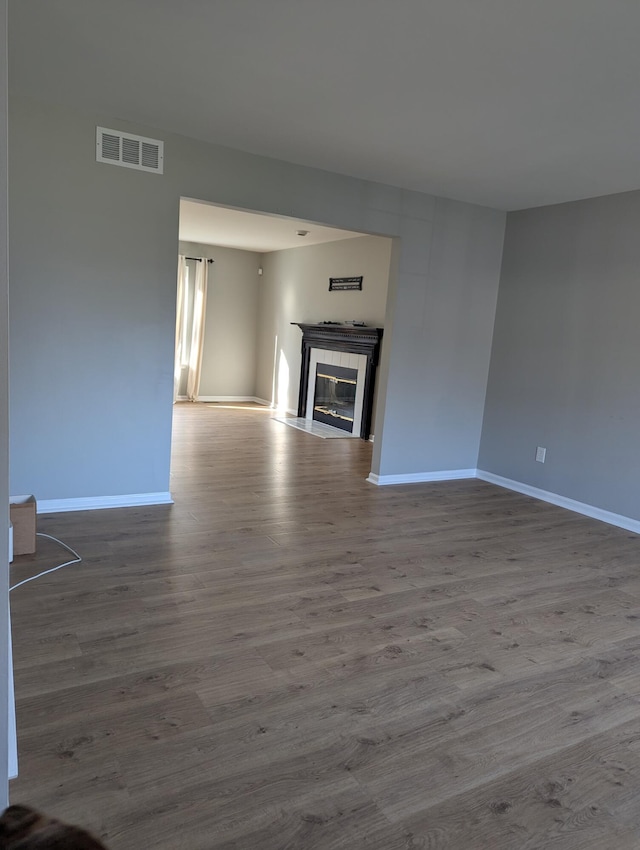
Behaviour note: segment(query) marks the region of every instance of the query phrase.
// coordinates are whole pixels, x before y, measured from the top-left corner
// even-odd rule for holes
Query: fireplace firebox
[[[301,418],[314,419],[368,439],[370,435],[376,368],[378,363],[383,329],[351,324],[327,323],[313,324],[296,323],[302,330],[302,354],[298,414]]]
[[[316,363],[315,391],[313,405],[313,419],[333,426],[352,433],[354,424],[358,370],[354,369],[321,363]]]

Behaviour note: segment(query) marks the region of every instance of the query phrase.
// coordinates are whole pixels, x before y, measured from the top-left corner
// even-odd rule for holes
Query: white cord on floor
[[[17,583],[9,588],[10,592],[25,584],[32,581],[54,572],[64,567],[82,562],[82,557],[72,548],[57,538],[45,533],[38,532],[37,536],[47,538],[57,543],[76,557],[74,559],[66,562],[37,574]]]

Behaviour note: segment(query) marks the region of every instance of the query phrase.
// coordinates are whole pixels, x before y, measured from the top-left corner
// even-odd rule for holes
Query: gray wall
[[[287,409],[297,409],[301,359],[301,331],[292,322],[361,320],[372,326],[384,327],[389,275],[391,240],[378,237],[364,236],[334,242],[267,253],[262,258],[264,272],[260,285],[259,327],[260,331],[257,366],[257,396],[270,401],[277,401],[280,362],[287,365],[288,378]],[[364,278],[362,291],[328,292],[329,277],[360,276]]]
[[[387,336],[384,349],[387,402],[382,430],[377,426],[373,471],[384,473],[420,472],[475,466],[487,372],[504,221],[502,213],[260,157],[117,121],[106,115],[88,115],[38,102],[15,98],[11,110],[10,233],[12,290],[11,413],[12,489],[50,499],[167,491],[169,473],[179,196],[333,225],[341,228],[402,237],[396,276],[391,289],[398,331]],[[165,175],[157,176],[95,162],[95,124],[165,139]]]
[[[620,514],[640,520],[638,428],[640,417],[639,367],[640,361],[640,289],[637,278],[640,267],[640,191],[509,214],[479,465],[484,470]],[[545,465],[534,462],[537,445],[548,448]]]
[[[504,215],[488,209],[436,198],[422,220],[415,219],[405,225],[408,238],[404,238],[392,265],[398,265],[397,292],[391,287],[387,325],[392,327],[391,345],[388,332],[383,357],[382,378],[388,369],[386,392],[382,391],[377,408],[386,407],[381,429],[377,424],[373,464],[380,453],[380,474],[391,474],[476,468],[488,372],[504,231]]]
[[[32,493],[41,500],[168,491],[175,322],[178,197],[159,176],[97,164],[89,140],[94,120],[23,101],[10,106],[10,272],[12,281],[10,310],[11,436],[11,492]]]
[[[8,804],[8,758],[7,739],[8,717],[8,561],[8,463],[8,301],[7,246],[7,0],[0,0],[0,518],[0,616],[0,811]]]
[[[261,260],[260,253],[180,241],[180,253],[195,257],[207,257],[216,261],[209,265],[207,300],[200,396],[255,396],[255,371],[258,316],[258,270]]]

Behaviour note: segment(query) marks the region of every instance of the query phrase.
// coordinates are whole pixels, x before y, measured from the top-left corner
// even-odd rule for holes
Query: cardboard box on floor
[[[10,497],[10,521],[13,526],[13,555],[33,554],[36,550],[36,498],[32,495]]]

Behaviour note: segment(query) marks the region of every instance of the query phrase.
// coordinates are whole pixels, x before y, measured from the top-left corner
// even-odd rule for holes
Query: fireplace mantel
[[[376,369],[378,362],[383,329],[374,327],[319,323],[313,324],[293,322],[302,330],[302,356],[298,410],[298,416],[305,418],[306,413],[309,376],[310,356],[312,348],[366,355],[367,361],[364,390],[364,400],[360,434],[363,439],[369,439],[370,432]]]

